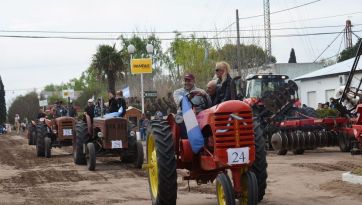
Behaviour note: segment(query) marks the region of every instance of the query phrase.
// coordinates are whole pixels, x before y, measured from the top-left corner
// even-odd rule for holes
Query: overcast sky
[[[221,30],[235,22],[235,9],[239,9],[239,18],[263,14],[263,0],[139,0],[22,0],[0,0],[0,35],[65,36],[75,36],[75,34],[13,33],[6,33],[5,30],[96,31],[152,31]],[[113,44],[117,41],[109,40],[77,40],[8,38],[0,37],[0,74],[5,85],[7,102],[17,95],[26,93],[35,88],[39,89],[50,83],[60,84],[80,75],[89,66],[91,58],[99,44]],[[345,20],[349,18],[355,26],[354,31],[362,30],[362,26],[356,24],[362,24],[362,13],[359,9],[362,3],[360,0],[323,0],[295,9],[271,15],[271,29],[282,28],[300,28],[292,29],[272,30],[272,35],[301,34],[342,31],[343,27],[309,28],[324,26],[337,26],[345,24]],[[298,62],[313,62],[338,34],[326,35],[282,38],[278,37],[272,38],[272,53],[281,64],[288,61],[290,49],[294,47]],[[240,36],[263,36],[263,17],[241,19],[240,23],[241,29],[251,29],[255,31],[243,31]],[[271,0],[271,12],[293,7],[315,1],[313,0]],[[323,54],[322,59],[335,55],[338,51],[342,40],[340,36],[333,45]],[[77,34],[76,36],[89,37],[117,37],[119,34]],[[241,39],[243,43],[256,43],[264,48],[264,39]],[[229,30],[235,30],[235,24],[224,32],[218,35],[221,37],[237,35]],[[201,33],[196,36],[204,36],[213,37],[216,33]],[[162,34],[159,38],[166,38],[173,37],[173,34]],[[164,41],[162,46],[166,49],[169,42]],[[360,31],[356,35],[362,35]]]

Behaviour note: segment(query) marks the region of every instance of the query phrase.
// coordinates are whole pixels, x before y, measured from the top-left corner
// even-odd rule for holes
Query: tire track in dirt
[[[362,163],[345,161],[338,161],[338,162],[334,164],[324,163],[294,163],[291,165],[299,167],[305,167],[311,169],[315,171],[323,172],[330,171],[350,171],[356,168],[361,167],[362,167]]]

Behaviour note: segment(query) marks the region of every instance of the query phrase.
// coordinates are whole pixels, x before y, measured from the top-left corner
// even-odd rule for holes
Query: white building
[[[300,92],[301,103],[309,106],[317,109],[318,103],[323,103],[328,102],[330,98],[335,96],[335,93],[337,89],[345,85],[346,82],[354,61],[354,58],[335,64],[313,72],[300,76],[294,79],[298,84]],[[357,87],[359,82],[362,77],[362,70],[359,68],[362,66],[362,62],[359,62],[352,82],[352,86]]]

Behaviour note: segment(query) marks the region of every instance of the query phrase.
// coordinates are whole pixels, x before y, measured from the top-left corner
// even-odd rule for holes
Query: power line
[[[324,53],[335,41],[344,31],[344,29],[340,32],[339,33],[333,40],[322,52],[313,62],[314,64]]]
[[[77,40],[119,40],[119,38],[103,37],[82,37],[62,36],[39,36],[19,35],[0,35],[0,38],[20,38],[41,39],[56,39]],[[273,38],[282,37],[280,38],[287,37],[292,37],[311,36],[326,35],[335,34],[339,34],[342,32],[338,31],[340,32],[324,32],[316,33],[296,34],[290,34],[274,35],[272,36]],[[160,40],[168,40],[183,39],[187,40],[198,39],[233,39],[238,38],[235,36],[229,36],[225,37],[182,37],[164,38],[160,38]],[[250,39],[257,38],[266,38],[263,36],[241,36],[240,38]],[[356,32],[362,32],[362,30],[356,30],[358,31],[353,31]],[[129,39],[131,38],[127,38],[125,39]]]
[[[308,5],[319,2],[320,1],[322,0],[317,0],[315,1],[314,1],[303,4],[293,7],[292,7],[285,9],[280,10],[272,12],[270,12],[270,14],[274,14],[279,13],[290,10],[294,9]],[[265,16],[262,14],[258,15],[257,15],[245,17],[238,18],[241,20],[245,19],[249,19],[259,17]]]
[[[220,31],[214,30],[196,30],[174,31],[153,31],[155,32],[139,31],[132,32],[130,31],[64,31],[38,30],[0,30],[0,33],[37,33],[58,34],[163,34],[184,33],[220,33],[227,29],[225,29]],[[271,28],[271,30],[286,30],[307,29],[332,28],[345,27],[345,25],[325,25],[323,26],[318,26],[296,27],[289,27]],[[240,29],[240,31],[262,31],[265,29]],[[362,24],[353,24],[352,26],[354,27],[361,26]],[[233,23],[229,25],[231,26],[236,23]],[[233,32],[237,30],[229,30]]]

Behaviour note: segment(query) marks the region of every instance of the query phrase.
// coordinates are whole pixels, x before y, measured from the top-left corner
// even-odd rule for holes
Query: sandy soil
[[[70,148],[53,149],[53,157],[49,159],[35,157],[35,146],[29,146],[24,138],[19,136],[0,135],[0,204],[69,204],[73,205],[84,204],[117,204],[132,205],[151,204],[150,199],[147,180],[145,172],[134,168],[130,165],[120,163],[117,158],[98,158],[96,172],[90,172],[83,166],[76,166],[73,162]],[[308,205],[312,204],[317,205],[323,204],[336,205],[342,204],[357,205],[362,204],[362,186],[349,184],[341,181],[341,174],[356,167],[362,167],[362,156],[352,156],[347,153],[340,153],[337,148],[330,148],[307,152],[303,155],[296,156],[289,154],[285,156],[279,156],[268,152],[269,173],[267,193],[264,199],[260,204],[271,205]],[[211,184],[198,186],[194,182],[190,182],[190,192],[186,182],[180,179],[178,186],[178,205],[216,205],[215,186]]]

